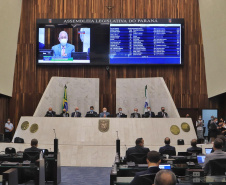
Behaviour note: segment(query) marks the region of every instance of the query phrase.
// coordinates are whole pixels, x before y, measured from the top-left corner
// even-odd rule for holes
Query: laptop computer
[[[206,154],[210,154],[212,150],[212,148],[205,148],[205,152]]]
[[[171,165],[169,164],[160,164],[159,167],[161,169],[170,170],[171,169]]]
[[[204,164],[206,156],[204,155],[197,155],[197,160],[198,164],[202,167]]]

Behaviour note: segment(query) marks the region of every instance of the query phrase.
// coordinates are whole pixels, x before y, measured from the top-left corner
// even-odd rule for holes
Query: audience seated
[[[206,156],[203,168],[204,168],[204,173],[208,175],[212,174],[211,173],[209,161],[210,163],[210,160],[221,159],[226,159],[226,154],[223,150],[222,152],[223,143],[222,139],[218,138],[216,138],[213,145],[214,152],[206,155]]]
[[[45,117],[56,117],[56,115],[55,111],[52,110],[52,107],[49,107],[49,110],[46,112]]]
[[[36,139],[32,139],[31,142],[31,147],[24,150],[24,152],[40,152],[43,150],[36,147],[38,147],[38,140]]]
[[[150,151],[149,153],[148,151],[147,157],[148,169],[145,171],[137,172],[134,178],[131,182],[130,185],[144,185],[148,184],[144,182],[151,181],[153,181],[147,183],[153,184],[154,177],[156,173],[160,170],[159,167],[160,161],[161,163],[161,158],[160,154],[156,151]],[[146,177],[148,178],[143,178]]]
[[[188,147],[187,152],[191,153],[202,154],[202,148],[196,146],[197,144],[197,139],[192,139],[191,142],[191,146],[193,146],[189,148]]]
[[[168,137],[166,137],[164,141],[165,142],[165,146],[161,147],[160,147],[159,151],[161,154],[161,155],[165,154],[172,155],[176,155],[176,151],[175,147],[171,146],[170,145],[170,138]]]
[[[176,185],[177,181],[175,174],[172,171],[168,170],[161,170],[156,174],[154,182],[154,185]]]
[[[144,145],[144,139],[142,138],[137,138],[135,142],[136,144],[136,146],[134,147],[128,148],[128,150],[126,152],[126,157],[127,157],[131,154],[137,153],[142,154],[146,154],[150,151],[149,148],[145,148]]]

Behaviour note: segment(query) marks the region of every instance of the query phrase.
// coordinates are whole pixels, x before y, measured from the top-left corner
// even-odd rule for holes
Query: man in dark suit
[[[32,139],[31,142],[31,147],[24,150],[24,152],[40,152],[43,150],[36,147],[38,147],[38,140],[36,139]]]
[[[142,177],[147,176],[153,175],[153,179],[154,181],[154,177],[157,172],[160,171],[159,167],[160,161],[161,163],[161,158],[160,154],[156,151],[150,151],[149,153],[148,151],[147,157],[148,169],[144,171],[138,172],[136,173],[134,178],[131,182],[130,185],[141,185],[143,184]],[[154,183],[153,181],[152,185]]]
[[[209,134],[210,130],[210,124],[214,122],[214,116],[211,116],[211,118],[208,122],[207,128],[208,130],[208,141],[210,141],[210,132]]]
[[[100,113],[100,117],[106,117],[111,115],[109,114],[111,113],[107,112],[107,108],[105,106],[103,109],[103,112]]]
[[[56,117],[56,113],[52,110],[52,107],[49,107],[49,109],[46,113],[45,117]]]
[[[226,159],[226,154],[223,150],[222,152],[223,143],[222,139],[218,138],[216,138],[213,145],[214,152],[206,155],[206,156],[203,168],[204,168],[204,173],[208,175],[211,174],[209,163],[210,160],[221,159]]]
[[[193,146],[189,148],[188,147],[187,152],[192,153],[202,154],[202,148],[196,146],[197,144],[197,139],[192,139],[191,142],[191,146]]]
[[[68,112],[67,114],[65,107],[62,112],[59,116],[60,117],[70,117],[69,114]]]
[[[138,113],[138,109],[136,108],[134,108],[134,113],[131,113],[130,119],[131,118],[141,118],[140,113]]]
[[[97,116],[97,112],[94,111],[94,106],[90,106],[90,111],[89,111],[86,113],[86,117],[89,117],[87,115],[93,115],[93,117]]]
[[[118,111],[119,111],[116,115],[116,117],[120,118],[121,117],[125,117],[127,116],[123,113],[122,112],[122,108],[119,108]]]
[[[165,107],[161,107],[161,112],[158,112],[158,113],[157,117],[166,118],[168,117],[168,115],[165,111]]]
[[[72,112],[71,117],[81,117],[81,112],[79,112],[79,108],[77,106],[75,109],[75,112]]]
[[[127,152],[126,150],[126,156],[129,157],[127,156],[133,153],[137,153],[146,154],[150,151],[149,148],[145,148],[144,145],[144,139],[142,138],[137,138],[135,142],[136,146],[134,147],[128,148]]]
[[[162,154],[168,154],[165,152],[170,151],[171,155],[176,155],[176,151],[175,147],[171,146],[170,145],[170,138],[168,137],[166,137],[164,141],[165,142],[165,146],[161,147],[160,146],[159,152]]]
[[[151,118],[155,117],[155,113],[151,111],[151,107],[147,107],[147,113],[146,111],[144,117],[153,117]]]
[[[215,117],[213,122],[210,123],[209,129],[209,133],[210,141],[213,142],[214,142],[214,141],[218,134],[218,131],[217,126],[218,128],[217,121],[218,119]]]

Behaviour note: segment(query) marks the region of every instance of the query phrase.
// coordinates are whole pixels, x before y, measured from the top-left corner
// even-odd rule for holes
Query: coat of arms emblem
[[[99,121],[98,128],[100,132],[107,132],[109,130],[110,120],[108,119],[100,119]]]

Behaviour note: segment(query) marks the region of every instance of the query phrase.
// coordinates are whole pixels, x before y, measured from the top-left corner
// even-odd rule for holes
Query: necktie
[[[65,54],[65,47],[63,45],[61,55],[62,56],[66,55]]]

